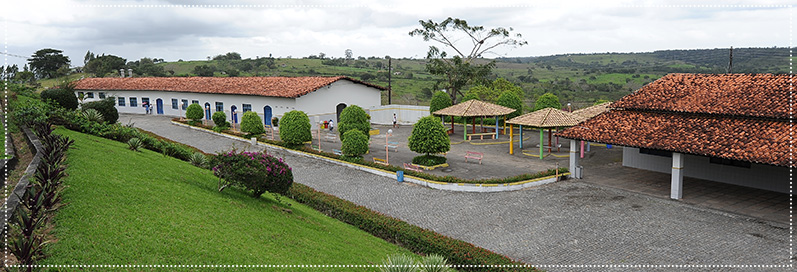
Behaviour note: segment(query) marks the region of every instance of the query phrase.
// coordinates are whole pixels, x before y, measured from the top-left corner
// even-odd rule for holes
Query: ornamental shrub
[[[85,109],[82,114],[85,118],[92,122],[104,122],[104,119],[102,114],[98,111],[94,109]]]
[[[370,124],[369,117],[364,110],[360,107],[356,105],[352,105],[347,107],[341,112],[340,119],[339,129],[341,141],[345,140],[345,133],[350,130],[354,130],[355,129],[360,131],[367,137],[365,138],[370,138]]]
[[[222,111],[217,111],[212,114],[212,119],[214,123],[217,127],[225,128],[229,127],[229,122],[226,121],[227,118],[225,113]]]
[[[507,115],[507,119],[513,118],[522,114],[522,110],[523,104],[520,97],[518,97],[516,93],[512,91],[508,90],[501,93],[497,100],[496,104],[514,109],[517,110],[516,111]]]
[[[312,140],[311,129],[309,118],[305,113],[301,111],[294,110],[286,113],[281,120],[282,123],[279,127],[280,139],[290,145],[296,146],[301,145],[305,142]]]
[[[213,156],[209,161],[214,173],[219,179],[218,187],[219,191],[231,185],[240,186],[252,192],[253,197],[258,197],[266,192],[270,192],[274,194],[286,194],[290,188],[293,182],[292,168],[287,165],[281,158],[276,158],[264,153],[256,152],[238,152],[232,149],[231,151]]]
[[[345,137],[342,134],[341,138],[343,138],[342,142],[342,146],[341,150],[344,155],[348,157],[359,157],[368,152],[369,147],[368,142],[368,136],[355,128],[344,133]]]
[[[47,89],[41,92],[40,96],[43,101],[47,101],[49,99],[55,102],[59,106],[64,108],[73,110],[78,108],[78,99],[74,92],[75,82],[66,82],[55,88]]]
[[[450,149],[450,141],[442,124],[433,116],[427,116],[420,119],[414,126],[409,140],[408,147],[414,152],[426,154],[432,154],[448,152]]]
[[[143,144],[141,140],[138,138],[132,138],[127,142],[130,150],[137,151],[141,148]]]
[[[256,113],[252,111],[248,111],[242,116],[241,123],[241,131],[247,133],[247,137],[256,137],[261,134],[265,132],[264,126],[261,118]]]
[[[119,116],[118,111],[115,106],[116,102],[114,97],[108,97],[104,99],[99,101],[89,102],[82,104],[82,109],[86,110],[89,109],[94,109],[101,113],[105,122],[112,124],[117,122]]]
[[[186,118],[191,119],[194,123],[198,123],[203,117],[204,119],[204,112],[202,106],[196,103],[189,105],[187,109],[186,110]]]
[[[421,156],[417,156],[412,159],[412,163],[418,165],[429,166],[433,166],[442,164],[446,163],[447,159],[447,158],[439,156],[431,155],[423,155]]]
[[[549,107],[557,109],[561,109],[562,106],[557,96],[551,93],[545,93],[536,100],[534,106],[533,111],[535,111]]]
[[[430,106],[430,113],[452,106],[452,101],[449,95],[443,91],[439,91],[434,93],[431,99]]]

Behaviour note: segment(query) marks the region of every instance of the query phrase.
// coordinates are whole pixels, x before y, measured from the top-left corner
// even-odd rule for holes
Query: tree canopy
[[[64,67],[69,68],[70,62],[69,57],[63,55],[61,50],[47,48],[36,51],[28,61],[31,70],[40,78],[53,78],[67,74],[61,69]]]
[[[352,105],[343,109],[340,115],[339,129],[341,140],[342,142],[345,138],[345,133],[350,130],[354,129],[358,130],[368,137],[370,138],[370,122],[368,116],[364,110],[360,107],[356,105]]]
[[[521,115],[523,106],[522,100],[518,97],[516,93],[510,90],[505,90],[507,91],[502,92],[498,98],[496,104],[514,109],[517,111],[511,113],[506,116],[507,120]]]
[[[439,91],[433,94],[431,99],[430,106],[430,113],[452,106],[452,101],[450,97],[445,92]]]
[[[443,78],[438,83],[448,90],[453,102],[457,101],[456,96],[461,93],[462,88],[473,83],[485,83],[485,77],[489,75],[495,65],[494,61],[483,64],[476,64],[473,60],[484,57],[483,55],[500,46],[507,46],[516,47],[528,44],[519,33],[511,33],[514,29],[499,27],[487,30],[482,26],[471,26],[464,20],[450,17],[439,23],[429,20],[425,21],[420,20],[421,27],[410,32],[409,36],[420,36],[426,41],[431,40],[442,44],[446,47],[452,49],[456,54],[449,58],[449,54],[431,45],[426,58],[430,60],[426,67],[427,71]],[[469,46],[455,44],[460,40],[470,40]]]
[[[408,147],[414,152],[426,154],[432,154],[448,152],[450,148],[450,141],[445,129],[438,119],[432,116],[427,116],[418,120],[418,121],[414,126],[409,139]]]
[[[127,61],[123,58],[117,56],[111,55],[107,55],[103,54],[88,61],[88,62],[84,68],[86,72],[93,73],[100,78],[109,74],[116,74],[120,69],[124,69]]]
[[[535,105],[533,109],[533,111],[535,111],[546,108],[550,107],[552,108],[559,109],[563,108],[557,96],[551,93],[546,93],[541,96],[535,101]]]

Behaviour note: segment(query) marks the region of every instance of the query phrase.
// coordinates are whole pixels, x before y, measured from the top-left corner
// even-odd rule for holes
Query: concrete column
[[[522,125],[519,125],[519,138],[520,136],[519,143],[519,148],[522,149],[523,147],[523,129]],[[510,128],[511,130],[511,125]]]
[[[683,180],[684,154],[680,153],[673,152],[672,157],[672,163],[671,186],[671,199],[681,199],[683,194]]]
[[[577,178],[582,178],[581,176],[576,174],[577,172],[577,168],[579,164],[578,148],[576,140],[570,140],[570,144],[569,165],[569,170],[571,174],[572,177]]]

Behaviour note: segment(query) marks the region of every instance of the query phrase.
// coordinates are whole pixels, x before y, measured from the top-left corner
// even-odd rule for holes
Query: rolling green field
[[[63,196],[64,205],[56,213],[52,234],[56,241],[45,248],[47,257],[40,264],[135,264],[140,265],[163,264],[171,265],[284,264],[381,264],[388,254],[399,253],[412,254],[406,250],[373,236],[354,227],[326,216],[308,207],[283,197],[279,204],[270,193],[256,199],[241,190],[229,188],[220,193],[216,189],[217,178],[208,170],[195,167],[188,163],[150,151],[133,152],[125,144],[60,128],[55,131],[76,141],[68,153],[66,187]]]

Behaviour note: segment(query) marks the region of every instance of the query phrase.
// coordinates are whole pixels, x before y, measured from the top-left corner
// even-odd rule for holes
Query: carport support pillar
[[[683,194],[683,174],[684,158],[684,154],[675,152],[673,152],[672,156],[673,162],[672,166],[671,183],[671,193],[670,195],[671,199],[681,199]]]
[[[544,129],[542,128],[540,128],[540,142],[539,157],[542,161],[543,157],[543,145]]]
[[[578,147],[576,144],[576,140],[570,140],[569,169],[568,169],[571,174],[571,176],[578,179],[582,178],[580,174],[582,174],[577,169],[579,164]]]

